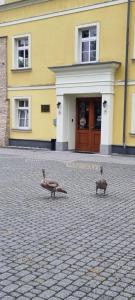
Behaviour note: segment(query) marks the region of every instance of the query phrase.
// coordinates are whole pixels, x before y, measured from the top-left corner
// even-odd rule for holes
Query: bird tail
[[[67,194],[67,191],[66,191],[60,187],[58,187],[57,186],[56,191],[59,192]]]

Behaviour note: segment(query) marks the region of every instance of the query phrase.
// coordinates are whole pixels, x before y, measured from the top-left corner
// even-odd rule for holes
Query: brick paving
[[[81,299],[86,300],[96,299],[105,300],[114,299],[118,300],[135,299],[135,180],[135,158],[126,156],[104,156],[64,152],[64,153],[39,150],[4,149],[0,148],[0,155],[0,300],[27,300],[31,299],[38,300],[48,299],[55,300],[77,300]],[[67,195],[57,194],[55,199],[51,199],[49,192],[43,190],[39,185],[42,178],[41,169],[46,168],[47,177],[58,181],[68,191]],[[95,195],[95,182],[99,177],[99,167],[102,163],[104,170],[104,176],[108,182],[107,192],[105,196],[101,193]]]

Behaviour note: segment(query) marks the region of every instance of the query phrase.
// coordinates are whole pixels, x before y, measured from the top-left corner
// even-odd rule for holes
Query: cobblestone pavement
[[[48,299],[57,300],[63,299],[70,300],[89,300],[93,299],[108,300],[114,299],[118,300],[135,299],[135,157],[90,155],[66,152],[62,153],[37,150],[0,149],[0,300],[27,300],[31,299],[38,300]],[[58,193],[55,199],[51,199],[49,193],[40,187],[40,182],[42,177],[41,168],[46,168],[47,177],[58,181],[68,192],[67,196]],[[95,182],[99,177],[99,167],[102,163],[104,170],[104,176],[108,182],[107,192],[105,196],[101,193],[95,195]]]

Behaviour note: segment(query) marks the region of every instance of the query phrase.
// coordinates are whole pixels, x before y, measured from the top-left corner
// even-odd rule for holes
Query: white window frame
[[[13,104],[12,110],[13,114],[12,113],[13,119],[13,129],[22,130],[24,131],[31,130],[31,97],[29,96],[17,96],[13,97],[12,105]],[[17,114],[19,107],[17,107],[17,101],[21,100],[19,101],[23,100],[21,101],[25,100],[28,100],[28,111],[29,115],[28,122],[28,126],[19,126],[18,118]],[[22,109],[23,111],[23,108]]]
[[[86,24],[80,25],[75,27],[75,63],[85,64],[90,63],[95,63],[99,61],[99,41],[100,27],[99,23],[89,23],[91,24]],[[82,30],[87,29],[94,26],[96,26],[97,30],[96,43],[96,59],[97,60],[93,61],[82,62],[81,55],[82,54],[81,49],[81,34]]]
[[[135,93],[132,94],[131,103],[131,134],[135,134]]]
[[[12,37],[12,69],[24,70],[27,69],[31,68],[31,35],[29,34],[24,34],[22,35],[17,35]],[[18,39],[22,39],[24,38],[28,38],[28,54],[29,52],[28,59],[28,67],[20,67],[18,66],[18,62],[17,49],[16,42]]]

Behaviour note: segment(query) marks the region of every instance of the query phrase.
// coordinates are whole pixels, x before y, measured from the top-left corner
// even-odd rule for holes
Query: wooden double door
[[[93,153],[100,152],[100,146],[101,126],[101,98],[78,98],[80,99],[76,99],[76,114],[77,112],[76,121],[76,150],[84,152],[91,152]]]

